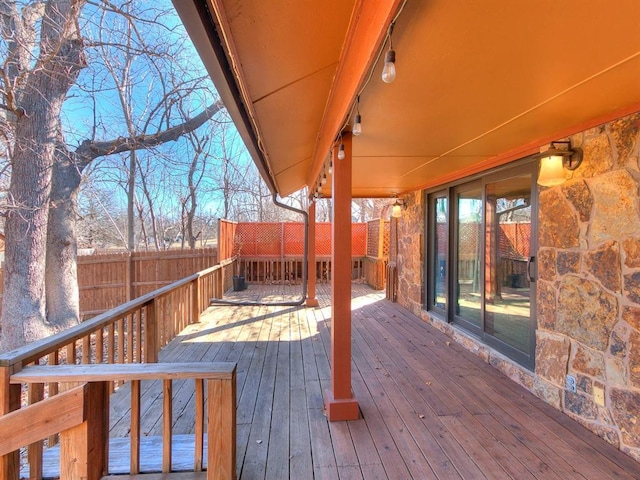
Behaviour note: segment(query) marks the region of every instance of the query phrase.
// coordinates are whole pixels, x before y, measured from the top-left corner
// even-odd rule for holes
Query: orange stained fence
[[[236,223],[233,250],[233,254],[238,256],[255,258],[260,257],[302,257],[304,252],[304,223],[282,222],[278,223]],[[367,223],[353,223],[352,228],[352,257],[363,257],[367,255]],[[316,223],[316,256],[331,256],[331,223]],[[229,236],[221,237],[219,242],[228,241]],[[227,251],[227,247],[219,244],[221,251]]]

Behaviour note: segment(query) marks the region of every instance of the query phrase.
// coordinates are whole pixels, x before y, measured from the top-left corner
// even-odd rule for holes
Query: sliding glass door
[[[535,183],[535,165],[527,165],[485,176],[472,182],[455,185],[427,196],[428,207],[427,294],[428,309],[480,337],[483,341],[522,364],[533,368],[535,347],[535,320],[532,316],[535,293],[535,254],[536,242]]]

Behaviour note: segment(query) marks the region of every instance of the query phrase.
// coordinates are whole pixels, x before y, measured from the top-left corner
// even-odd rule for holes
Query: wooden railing
[[[0,355],[0,417],[55,396],[59,392],[58,382],[13,384],[11,378],[29,365],[71,365],[153,363],[157,362],[160,349],[170,341],[187,325],[199,321],[200,313],[208,308],[211,298],[221,298],[224,292],[231,287],[235,258],[214,266],[124,304],[70,329],[48,338]],[[19,478],[19,455],[17,451],[0,456],[0,478],[10,480]],[[28,446],[28,460],[31,471],[30,478],[41,479],[43,442],[38,441]],[[124,380],[120,378],[108,382],[106,387],[109,392]],[[39,428],[35,425],[47,421],[34,417],[29,428]],[[57,438],[53,436],[47,440],[49,445],[56,444]],[[0,436],[4,437],[4,431],[0,429]]]
[[[302,257],[287,257],[283,258],[275,257],[239,257],[238,262],[240,275],[244,276],[246,282],[263,284],[280,283],[297,284],[303,282],[302,274],[304,261]],[[325,283],[331,281],[331,257],[316,257],[316,281],[320,283]],[[352,257],[352,280],[359,280],[365,278],[365,257]]]
[[[116,380],[131,381],[130,474],[140,474],[140,449],[141,431],[140,426],[141,396],[140,381],[145,380],[162,380],[163,386],[162,473],[172,472],[172,401],[173,381],[192,379],[195,383],[195,410],[194,417],[195,443],[193,463],[195,472],[204,471],[204,432],[207,431],[207,480],[235,479],[235,412],[236,384],[234,363],[159,363],[154,364],[113,364],[37,366],[27,367],[12,376],[11,383],[42,388],[45,384],[58,383],[65,392],[11,413],[0,418],[0,431],[20,433],[0,438],[0,455],[7,454],[19,447],[35,443],[53,434],[60,433],[60,478],[98,480],[108,473],[108,385]],[[79,382],[85,384],[79,387],[66,388]],[[33,469],[29,478],[35,478]],[[205,386],[207,392],[205,409]]]

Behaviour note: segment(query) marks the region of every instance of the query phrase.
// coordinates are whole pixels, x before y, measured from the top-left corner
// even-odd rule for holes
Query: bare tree
[[[8,112],[2,124],[3,137],[11,164],[11,181],[7,195],[5,277],[0,336],[0,352],[43,337],[50,332],[77,322],[76,229],[77,195],[83,172],[92,161],[103,156],[137,151],[175,140],[185,133],[196,129],[216,114],[223,106],[216,100],[198,114],[176,126],[167,101],[156,102],[155,114],[147,116],[146,128],[128,131],[109,140],[99,140],[96,134],[98,127],[95,114],[91,138],[80,142],[75,148],[67,145],[61,114],[63,105],[82,70],[86,67],[87,49],[102,45],[83,38],[81,30],[83,8],[88,4],[83,0],[56,0],[25,2],[0,0],[1,51],[0,88],[2,110]],[[136,20],[129,12],[105,2],[100,4],[114,14],[122,15],[127,25]],[[101,122],[100,127],[107,138],[114,126]],[[189,95],[187,90],[176,92],[177,96]],[[132,3],[124,2],[125,9]]]

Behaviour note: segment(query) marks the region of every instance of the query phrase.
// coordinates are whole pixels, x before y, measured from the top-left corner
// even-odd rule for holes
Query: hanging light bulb
[[[329,160],[328,169],[328,173],[331,174],[332,174],[333,170],[333,163],[331,157]]]
[[[362,133],[361,116],[359,110],[359,94],[357,97],[356,111],[356,115],[354,117],[353,125],[352,129],[352,133],[354,136],[358,136]]]
[[[391,83],[395,80],[396,76],[395,57],[395,51],[391,48],[385,53],[385,59],[384,66],[382,72],[382,78],[383,82],[387,83]]]
[[[394,23],[391,23],[389,27],[388,33],[389,37],[389,49],[385,55],[385,60],[382,72],[382,80],[386,83],[391,83],[395,80],[396,76],[396,70],[395,63],[396,59],[395,55],[395,51],[392,44],[392,34],[394,26]]]
[[[339,160],[343,160],[345,157],[345,153],[344,144],[341,143],[339,147],[338,153],[337,156]]]
[[[326,173],[323,173],[321,180],[321,185],[322,185],[326,184],[327,180],[327,178]]]
[[[317,188],[317,192],[320,193],[322,193],[322,185],[323,184],[319,183]]]
[[[362,133],[361,116],[359,113],[355,115],[354,119],[354,123],[352,129],[352,133],[354,136],[358,136]]]

